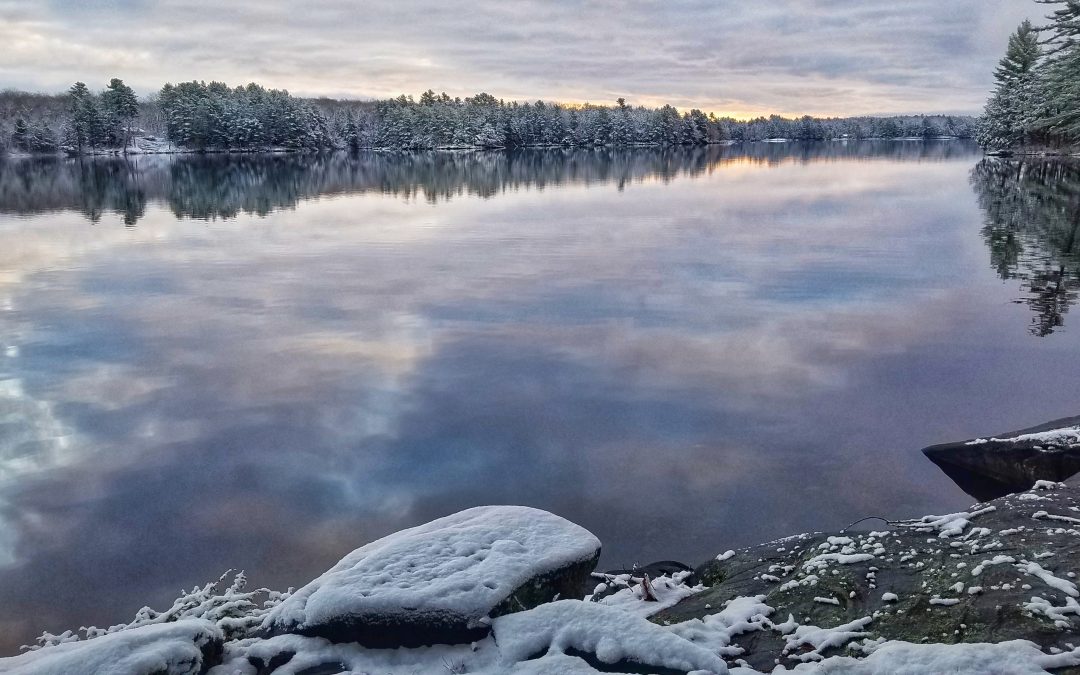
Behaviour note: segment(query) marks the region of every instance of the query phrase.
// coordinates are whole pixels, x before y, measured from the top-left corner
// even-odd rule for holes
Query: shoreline
[[[364,544],[298,591],[246,590],[242,571],[224,591],[217,588],[228,576],[182,596],[164,613],[144,608],[131,623],[42,636],[36,649],[0,660],[0,671],[48,675],[150,652],[153,670],[130,669],[136,675],[187,673],[193,661],[207,675],[328,675],[341,672],[448,672],[480,675],[560,673],[734,673],[747,675],[794,670],[804,674],[889,672],[914,660],[927,672],[1046,672],[1080,667],[1080,577],[1080,478],[1058,479],[1076,467],[1049,460],[1020,488],[956,513],[874,523],[874,528],[802,533],[719,554],[694,570],[670,560],[628,570],[595,571],[602,544],[589,531],[550,512],[519,506],[476,507]],[[1080,416],[1005,434],[927,448],[926,453],[975,447],[995,457],[994,472],[1010,465],[1019,474],[1031,467],[1019,459],[1029,449],[1080,460]]]
[[[270,147],[266,148],[212,148],[196,149],[182,148],[165,142],[158,147],[140,147],[127,152],[114,148],[93,151],[75,152],[61,149],[55,152],[35,153],[0,151],[0,159],[24,159],[58,157],[62,158],[133,157],[148,155],[249,155],[296,154],[310,155],[322,153],[346,152],[405,153],[430,152],[460,153],[465,152],[511,152],[525,150],[620,150],[670,148],[698,148],[722,146],[728,147],[757,144],[846,143],[868,141],[909,143],[918,142],[973,141],[970,137],[944,136],[931,138],[913,137],[886,138],[882,137],[813,139],[799,139],[779,138],[744,141],[730,140],[690,144],[664,144],[654,143],[583,145],[466,146],[445,146],[425,148],[364,147],[353,149],[345,147],[305,148]]]

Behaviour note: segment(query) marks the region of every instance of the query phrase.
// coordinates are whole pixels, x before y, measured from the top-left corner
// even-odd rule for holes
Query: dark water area
[[[972,500],[918,451],[926,445],[1023,427],[1080,412],[1079,318],[1069,312],[1080,286],[1080,167],[1064,161],[986,159],[969,143],[944,141],[748,145],[675,150],[269,156],[143,157],[130,160],[0,160],[0,652],[9,653],[41,632],[127,621],[141,606],[166,607],[177,592],[241,568],[257,586],[300,586],[354,548],[387,533],[479,504],[513,503],[545,508],[587,526],[603,540],[606,568],[673,558],[696,564],[726,549],[811,529],[839,528],[864,515],[913,516],[965,508]]]

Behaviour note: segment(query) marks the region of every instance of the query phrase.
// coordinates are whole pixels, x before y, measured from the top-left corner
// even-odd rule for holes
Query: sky
[[[300,94],[367,99],[418,93],[430,88],[461,97],[485,90],[503,99],[607,103],[621,96],[634,104],[690,107],[742,117],[771,113],[829,115],[978,112],[992,83],[991,74],[1010,33],[1024,17],[1040,18],[1048,9],[1028,0],[910,0],[900,3],[875,0],[674,0],[669,2],[486,0],[453,3],[442,0],[320,0],[302,3],[273,0],[0,0],[0,87],[59,92],[78,79],[98,87],[119,76],[142,93],[156,91],[164,81],[219,80],[235,85],[254,81]]]

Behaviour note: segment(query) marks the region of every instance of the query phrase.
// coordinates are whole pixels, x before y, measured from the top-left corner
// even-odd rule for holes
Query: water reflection
[[[236,217],[239,213],[263,215],[323,195],[376,192],[434,201],[464,195],[490,197],[511,190],[574,184],[613,183],[620,189],[635,182],[698,176],[733,162],[775,165],[786,162],[858,160],[938,160],[971,155],[971,144],[953,141],[906,142],[886,141],[819,143],[754,143],[745,145],[666,148],[525,151],[517,152],[436,152],[255,156],[249,155],[157,157],[70,160],[43,158],[0,163],[0,213],[30,214],[72,208],[96,223],[106,211],[120,214],[126,224],[133,225],[144,215],[147,201],[164,202],[177,217],[207,219]]]
[[[982,233],[990,252],[992,265],[1003,280],[1020,280],[1025,302],[1036,315],[1031,321],[1030,332],[1038,336],[1048,336],[1064,324],[1064,316],[1076,299],[1080,283],[1080,163],[1071,160],[1036,158],[1016,160],[985,158],[972,169],[971,181],[985,215],[986,223]]]
[[[115,622],[233,567],[246,569],[254,583],[275,587],[301,584],[361,542],[468,506],[509,501],[554,510],[597,532],[611,568],[673,557],[696,563],[721,550],[807,529],[840,526],[873,512],[900,516],[967,507],[969,500],[916,451],[919,447],[1068,414],[1080,394],[1075,334],[1034,341],[985,260],[981,213],[967,180],[978,153],[964,144],[832,144],[657,152],[142,158],[135,162],[9,162],[0,180],[0,650],[9,651],[41,630]]]

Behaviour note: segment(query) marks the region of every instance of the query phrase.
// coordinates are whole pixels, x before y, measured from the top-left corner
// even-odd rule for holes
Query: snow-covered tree
[[[1006,54],[1001,60],[995,73],[996,87],[987,103],[977,131],[977,138],[982,146],[992,149],[1005,149],[1024,143],[1043,107],[1041,86],[1036,69],[1041,53],[1037,33],[1030,21],[1025,20],[1009,38]]]
[[[1046,108],[1034,125],[1037,130],[1047,134],[1051,139],[1073,144],[1080,142],[1080,0],[1036,0],[1042,4],[1053,5],[1057,7],[1047,18],[1051,23],[1040,30],[1050,36],[1045,39],[1047,47],[1047,58],[1041,68],[1041,84]]]
[[[139,103],[135,92],[120,79],[113,77],[101,97],[105,115],[110,119],[110,125],[121,129],[121,146],[126,153],[131,136],[132,124],[139,113]]]

